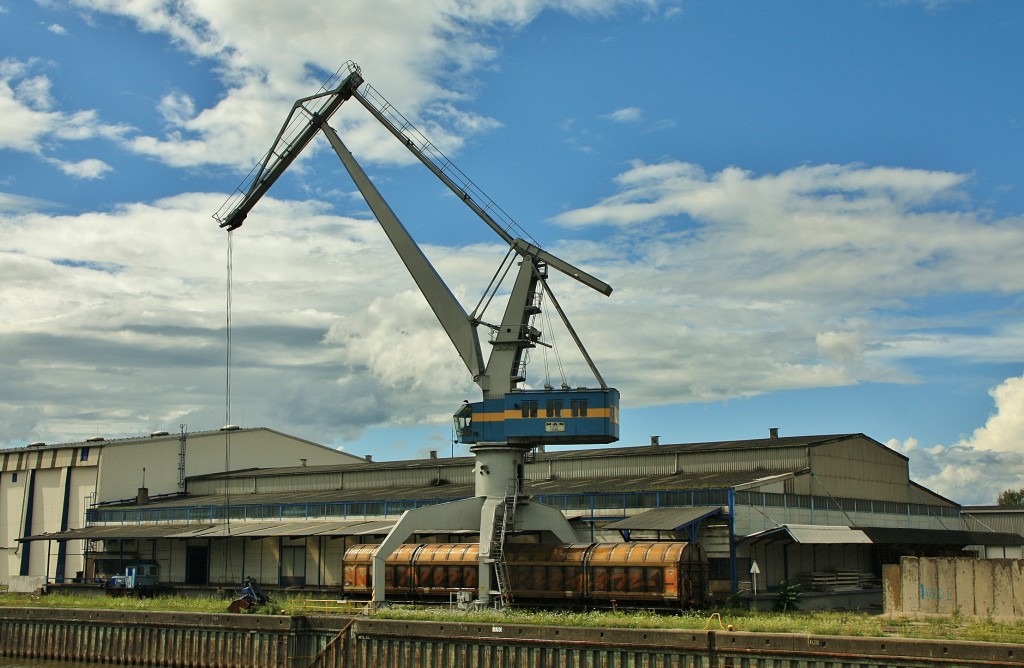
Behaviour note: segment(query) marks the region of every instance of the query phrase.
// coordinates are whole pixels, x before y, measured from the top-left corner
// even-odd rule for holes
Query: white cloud
[[[263,3],[256,10],[250,1],[228,0],[214,3],[155,0],[74,0],[77,8],[128,17],[144,31],[164,34],[186,52],[213,62],[226,90],[212,106],[193,108],[194,101],[177,91],[165,94],[158,107],[168,126],[164,135],[149,133],[133,137],[127,148],[179,168],[220,163],[246,169],[266,150],[284,120],[282,110],[318,88],[324,77],[348,59],[358,62],[371,85],[389,92],[390,101],[417,125],[445,152],[454,152],[472,135],[489,131],[500,124],[495,120],[464,110],[459,103],[472,93],[475,72],[492,66],[498,53],[490,40],[495,29],[523,26],[547,9],[583,16],[607,16],[624,7],[654,9],[660,4],[654,0],[500,0],[472,3],[450,0],[411,3],[401,0],[360,0],[291,4]],[[411,159],[397,143],[382,140],[386,131],[366,115],[342,109],[337,118],[352,149],[368,160],[405,163]]]
[[[555,221],[571,227],[605,227],[609,232],[599,247],[575,244],[571,254],[579,261],[605,267],[597,272],[617,289],[609,304],[587,304],[581,331],[598,333],[603,355],[612,354],[611,377],[631,377],[637,364],[645,371],[645,381],[627,389],[639,404],[718,400],[787,388],[826,387],[865,382],[906,382],[914,379],[904,363],[921,356],[1008,361],[1024,356],[1024,328],[994,324],[986,332],[982,314],[974,331],[961,330],[962,322],[922,319],[912,300],[947,294],[1011,295],[1024,289],[1024,278],[1018,269],[1024,250],[1024,229],[1016,219],[994,220],[963,207],[962,174],[854,165],[808,166],[757,176],[735,167],[710,175],[697,165],[671,161],[654,164],[636,162],[618,177],[619,192],[590,207],[564,212]],[[666,360],[671,350],[686,350],[683,359]]]
[[[1024,377],[1009,378],[1003,383],[989,392],[995,403],[995,413],[989,418],[984,426],[975,430],[971,437],[963,440],[957,445],[978,450],[1024,454]]]
[[[0,192],[0,215],[7,213],[12,213],[44,210],[53,206],[42,199],[22,196],[9,193]]]
[[[995,403],[995,412],[970,436],[951,446],[937,445],[930,448],[921,448],[917,440],[912,438],[902,441],[895,438],[886,444],[910,457],[910,473],[914,480],[943,495],[965,505],[985,505],[994,504],[999,493],[1007,489],[1019,489],[1024,486],[1024,443],[1021,436],[1024,432],[1024,377],[1009,378],[989,392]]]
[[[78,141],[99,137],[115,140],[129,131],[127,126],[102,122],[94,110],[64,112],[53,110],[54,102],[51,91],[52,82],[46,75],[34,73],[43,65],[37,60],[23,61],[11,58],[0,60],[0,150],[6,149],[48,156],[56,151],[52,144],[64,141]],[[62,166],[68,164],[55,158],[53,163]],[[95,173],[95,166],[90,162],[90,169]]]
[[[185,93],[180,91],[177,91],[166,94],[161,100],[158,106],[158,110],[163,118],[169,123],[175,125],[180,125],[188,121],[195,113],[195,105],[193,99]]]
[[[55,23],[50,25],[47,29],[54,34],[59,35],[67,35],[67,30],[64,26]]]
[[[97,159],[87,159],[75,162],[52,159],[47,161],[55,165],[63,172],[69,176],[79,179],[100,179],[113,168],[104,161]]]
[[[643,113],[640,108],[631,106],[619,109],[603,117],[614,122],[625,123],[637,122],[643,119]]]
[[[911,379],[905,362],[927,356],[1006,361],[1024,356],[1024,328],[979,318],[972,330],[923,317],[912,301],[951,294],[1016,295],[1023,287],[1024,234],[1020,219],[989,219],[966,199],[964,174],[863,165],[811,165],[760,175],[735,166],[711,174],[697,164],[633,162],[616,178],[616,194],[557,217],[576,237],[545,246],[613,284],[611,300],[555,276],[551,282],[606,377],[632,406],[720,400],[786,389]],[[66,159],[61,143],[100,138],[177,168],[221,164],[248,167],[268,147],[292,101],[313,91],[327,73],[348,57],[447,153],[499,121],[466,110],[479,70],[499,66],[492,30],[523,26],[545,10],[602,16],[626,6],[655,7],[658,3],[626,0],[538,0],[276,3],[145,0],[73,0],[76,8],[130,18],[146,31],[163,35],[219,76],[223,89],[206,96],[171,87],[152,102],[158,123],[139,132],[103,121],[95,111],[61,109],[45,66],[38,61],[0,60],[0,148],[33,153],[78,179],[101,179],[112,167],[98,158]],[[1,365],[0,422],[19,425],[1,432],[51,440],[80,438],[89,423],[130,434],[183,421],[202,427],[219,424],[223,375],[224,236],[208,217],[224,195],[191,194],[78,215],[45,215],[32,199],[0,194],[0,310],[21,315],[0,325],[7,362]],[[260,203],[261,221],[235,237],[236,406],[276,427],[326,441],[380,424],[448,422],[452,405],[467,395],[467,374],[374,223],[335,215],[328,203],[268,200]],[[502,250],[453,247],[429,249],[441,272],[459,294],[476,295]],[[408,161],[409,155],[353,104],[335,118],[351,147],[369,161]],[[910,439],[900,447],[916,456],[1010,457],[997,446],[1012,429],[993,421],[969,443],[925,450]],[[572,384],[592,383],[580,359],[566,360]],[[542,383],[545,350],[536,350],[529,373],[532,384]],[[643,111],[629,106],[608,116],[614,122],[640,121]]]

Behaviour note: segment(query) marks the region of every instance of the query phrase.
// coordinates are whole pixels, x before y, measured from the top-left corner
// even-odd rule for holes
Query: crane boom
[[[477,379],[484,374],[485,368],[482,352],[475,328],[468,315],[405,228],[333,128],[325,122],[321,128],[327,138],[377,219],[442,325],[473,378]]]
[[[360,69],[353,61],[347,61],[331,80],[339,81],[335,87],[328,89],[329,81],[317,94],[297,100],[281,128],[271,148],[234,193],[213,216],[221,226],[231,232],[241,226],[250,211],[298,156],[334,113],[355,91],[363,82]]]

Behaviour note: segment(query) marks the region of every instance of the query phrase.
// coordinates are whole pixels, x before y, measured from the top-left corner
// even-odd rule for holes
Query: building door
[[[186,569],[185,578],[186,584],[197,585],[203,585],[208,584],[209,560],[209,550],[208,546],[188,546],[186,554]]]
[[[305,579],[306,550],[303,545],[294,545],[290,546],[284,545],[281,551],[281,567],[280,586],[305,586]]]

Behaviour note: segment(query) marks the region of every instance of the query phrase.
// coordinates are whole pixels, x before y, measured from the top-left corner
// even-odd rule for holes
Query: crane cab
[[[619,391],[613,388],[572,388],[552,389],[510,391],[502,398],[464,404],[454,415],[456,432],[461,443],[474,444],[481,442],[506,442],[511,444],[546,445],[606,444],[616,442],[619,437]]]

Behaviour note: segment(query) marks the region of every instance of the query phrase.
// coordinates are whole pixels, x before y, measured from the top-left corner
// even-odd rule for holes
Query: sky
[[[863,433],[907,456],[913,480],[961,504],[993,504],[1000,490],[1024,488],[1024,85],[1024,6],[1014,0],[689,1],[683,0],[342,0],[308,3],[178,0],[0,0],[0,446],[9,447],[171,431],[264,426],[380,461],[468,453],[452,442],[451,413],[480,393],[323,136],[317,138],[230,236],[211,218],[268,148],[296,99],[310,95],[347,61],[544,248],[613,285],[608,298],[558,274],[550,285],[608,384],[622,392],[621,444],[680,443],[819,434]],[[502,242],[354,101],[331,119],[339,133],[467,310],[476,304],[506,252]],[[529,386],[597,384],[565,332],[546,320],[538,325],[557,348],[533,350],[527,375]]]

